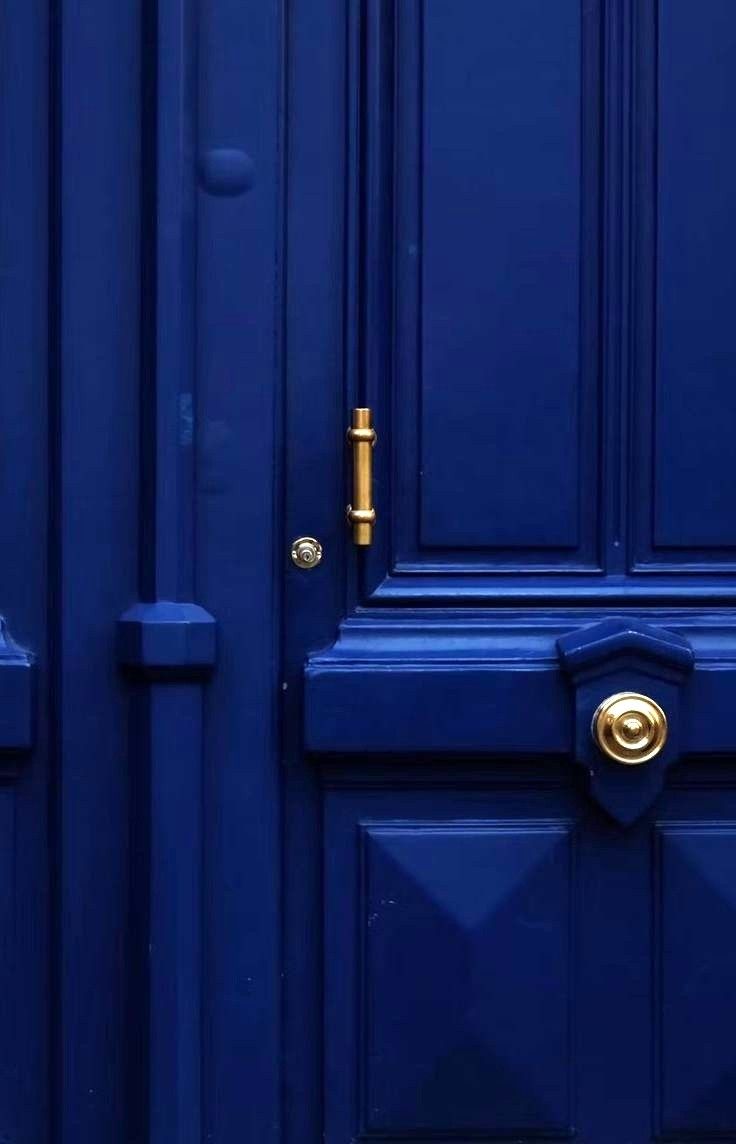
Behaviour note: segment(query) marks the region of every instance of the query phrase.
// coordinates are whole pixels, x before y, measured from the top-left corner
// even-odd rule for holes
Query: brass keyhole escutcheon
[[[322,560],[323,552],[322,546],[316,538],[304,536],[294,539],[291,549],[291,559],[298,568],[305,570],[310,570],[317,567]]]
[[[667,719],[663,710],[653,699],[641,694],[630,692],[623,692],[612,695],[603,701],[594,714],[591,728],[594,740],[601,751],[616,762],[626,765],[639,765],[652,759],[660,753],[666,743],[668,730]]]

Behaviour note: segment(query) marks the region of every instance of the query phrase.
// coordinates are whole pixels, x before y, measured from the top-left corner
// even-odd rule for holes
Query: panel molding
[[[349,181],[348,212],[346,363],[348,401],[369,404],[376,410],[380,442],[376,454],[376,506],[380,523],[362,575],[362,595],[373,603],[383,599],[387,587],[402,597],[408,574],[431,596],[435,587],[472,574],[482,579],[484,595],[531,577],[554,591],[559,575],[577,583],[578,574],[600,576],[599,536],[589,536],[582,559],[566,548],[501,550],[435,549],[420,542],[418,509],[420,457],[419,425],[421,409],[419,382],[421,349],[417,326],[421,308],[420,260],[422,223],[417,172],[422,158],[423,0],[411,0],[401,5],[389,0],[371,6],[354,0],[352,22],[359,38],[349,75],[349,90],[354,101],[347,149],[352,171]],[[581,346],[581,367],[588,378],[598,371],[597,306],[593,300],[600,292],[599,241],[599,145],[602,87],[600,64],[601,8],[581,3],[580,27],[584,45],[581,76],[581,103],[585,113],[581,141],[584,152],[583,279],[580,291],[586,310]],[[587,410],[581,442],[593,459],[597,452],[598,431]],[[580,481],[585,496],[598,496],[598,478]],[[589,382],[584,390],[593,402],[600,386]],[[402,401],[397,400],[396,385],[402,380]],[[580,516],[592,517],[590,504]]]
[[[722,539],[707,545],[688,539],[684,531],[678,540],[672,534],[672,514],[678,517],[705,519],[708,506],[702,503],[702,465],[712,463],[708,440],[703,440],[703,459],[692,473],[692,459],[679,457],[693,426],[699,423],[702,436],[702,416],[669,428],[669,450],[677,449],[679,458],[666,469],[671,477],[680,473],[679,487],[662,487],[664,462],[662,364],[663,268],[664,241],[669,237],[669,247],[682,245],[670,224],[668,235],[663,235],[662,210],[670,203],[664,180],[665,115],[674,121],[679,138],[704,138],[705,133],[684,122],[680,111],[672,106],[672,99],[684,91],[686,104],[696,109],[688,83],[673,76],[666,92],[663,86],[673,61],[662,57],[664,28],[685,11],[687,4],[664,4],[659,0],[647,0],[645,4],[635,5],[632,24],[634,48],[631,116],[633,125],[632,186],[633,255],[632,260],[632,473],[630,516],[631,548],[629,571],[637,577],[654,574],[689,583],[708,575],[719,584],[736,576],[736,532],[731,544]],[[698,47],[681,27],[670,47],[686,60]],[[695,191],[696,177],[679,167],[675,176],[677,192]],[[672,266],[665,276],[686,299],[688,283],[682,282],[682,273]],[[712,28],[713,21],[691,5],[694,24]],[[708,348],[699,344],[697,328],[688,326],[689,344],[700,345],[701,359],[708,356]],[[691,485],[700,475],[701,497],[699,502]],[[692,211],[694,217],[710,217],[712,210]],[[670,526],[662,525],[662,507],[669,513]],[[683,328],[682,314],[673,322],[678,330]],[[713,492],[724,482],[714,475]],[[707,178],[699,167],[696,181]],[[701,288],[691,280],[688,284],[693,291]],[[679,496],[680,511],[672,507]]]
[[[673,820],[656,823],[654,830],[654,970],[655,1120],[657,1135],[666,1139],[700,1140],[732,1139],[736,1122],[736,1100],[733,1083],[732,1018],[728,1008],[734,985],[733,946],[726,933],[736,934],[736,906],[733,873],[736,868],[736,822],[727,819]]]
[[[466,754],[569,757],[573,749],[573,695],[557,660],[557,639],[601,619],[600,613],[524,613],[510,610],[506,616],[485,614],[432,620],[424,613],[398,615],[388,612],[361,615],[345,622],[333,647],[310,655],[305,668],[304,732],[307,749],[318,754]],[[628,613],[629,620],[654,623],[691,641],[696,667],[683,687],[681,713],[681,755],[687,756],[717,755],[736,752],[736,732],[733,721],[733,689],[736,684],[736,622],[723,613]]]
[[[574,824],[563,821],[471,819],[451,822],[406,820],[358,824],[360,867],[361,1032],[357,1039],[361,1080],[358,1139],[421,1140],[439,1133],[446,1139],[499,1139],[511,1132],[543,1139],[572,1136],[573,1051],[572,1018],[574,981]],[[464,1111],[467,1115],[466,1099],[452,1101],[458,1128],[444,1124],[399,1128],[375,1121],[369,1093],[378,1100],[377,1077],[371,1077],[370,1057],[383,1058],[375,1045],[377,1013],[371,1011],[371,945],[381,911],[388,916],[400,903],[394,897],[381,897],[374,860],[387,859],[391,867],[391,842],[397,844],[395,874],[409,896],[416,890],[416,905],[424,905],[433,916],[431,932],[444,931],[456,953],[501,910],[508,897],[523,886],[559,846],[563,846],[565,916],[560,920],[566,957],[553,1005],[564,1013],[559,1052],[545,1054],[539,1070],[546,1079],[553,1062],[565,1073],[567,1084],[551,1086],[566,1108],[555,1124],[505,1124],[499,1133],[460,1123]],[[462,873],[447,862],[447,846],[471,848],[465,859],[483,861],[496,846],[510,859],[515,850],[515,860],[488,864],[487,877],[471,888],[467,876],[467,861]],[[411,861],[411,849],[417,845],[425,852],[433,843],[436,862]],[[405,1068],[411,1068],[414,1061],[403,1040],[395,1044]],[[493,1056],[486,1061],[485,1084],[489,1086],[495,1067],[504,1065]],[[441,990],[458,988],[462,997],[463,980],[450,981],[443,973]],[[505,1087],[508,1100],[521,1077],[508,1073]],[[545,957],[543,995],[549,997],[550,960]],[[479,1030],[477,1043],[465,1043],[464,1050],[471,1055],[483,1048]],[[526,938],[533,941],[538,957],[539,930],[527,929]],[[475,1008],[483,995],[482,979],[473,987]],[[527,1115],[535,1102],[529,1089],[523,1102]],[[464,1058],[461,1075],[466,1081],[473,1062]],[[457,1036],[470,1035],[470,1029],[460,1020]],[[419,1093],[410,1101],[411,1116],[415,1116]],[[434,1076],[430,1091],[442,1086],[441,1077]],[[551,910],[553,896],[547,886],[546,909]],[[512,987],[506,975],[502,991],[505,995]],[[494,978],[490,966],[484,976],[486,983]],[[421,919],[413,914],[412,935]],[[409,1034],[408,1021],[402,1021],[405,1037]],[[526,1052],[532,1038],[522,1037]],[[523,1015],[515,1012],[517,1029]],[[407,980],[404,997],[412,988]],[[446,865],[439,861],[444,849]],[[550,1022],[541,1023],[548,1033]],[[395,1073],[390,1088],[396,1089]]]
[[[421,346],[416,320],[423,304],[420,262],[423,235],[418,170],[422,160],[423,0],[350,1],[347,234],[345,324],[345,407],[359,403],[373,406],[380,435],[375,460],[378,521],[373,548],[350,574],[358,600],[371,605],[507,602],[671,604],[736,600],[736,561],[732,550],[654,549],[651,463],[656,238],[657,54],[657,0],[638,5],[622,0],[606,5],[581,4],[586,47],[582,62],[583,107],[590,112],[584,126],[588,185],[600,181],[583,221],[588,267],[601,257],[594,276],[599,286],[600,329],[592,315],[582,342],[588,372],[600,371],[597,390],[602,410],[594,444],[604,463],[595,488],[600,501],[600,528],[584,560],[569,551],[443,549],[420,543],[418,500]],[[589,280],[581,293],[596,292]]]
[[[326,1038],[324,1086],[326,1140],[446,1140],[559,1139],[574,1135],[575,1009],[577,926],[577,830],[574,803],[568,792],[499,793],[475,792],[460,783],[447,797],[440,812],[428,789],[398,792],[391,783],[373,791],[325,790],[323,852],[325,919],[324,941]],[[381,1025],[400,1056],[398,1072],[381,1048]],[[435,990],[439,1004],[425,1037],[422,1027]],[[482,1062],[484,1086],[473,1085],[473,1061]],[[494,1077],[504,1094],[499,1104],[487,1090]],[[398,1020],[404,1032],[398,1040],[384,1026]],[[472,988],[473,1006],[462,1004],[467,988]],[[547,1019],[538,1022],[540,1005],[548,1007]],[[408,957],[413,971],[407,978],[402,962]],[[421,1083],[428,1067],[433,1083]],[[462,1065],[456,1069],[452,1053],[459,1054]],[[550,974],[561,987],[548,988]],[[455,1006],[441,1008],[454,994]],[[539,1003],[529,1000],[536,989]],[[471,865],[476,880],[466,876]]]

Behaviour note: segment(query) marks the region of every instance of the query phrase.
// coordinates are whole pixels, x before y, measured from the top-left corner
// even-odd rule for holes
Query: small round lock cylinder
[[[322,545],[316,538],[304,536],[294,540],[291,547],[291,559],[298,568],[305,570],[310,570],[318,566],[322,559],[323,553]]]

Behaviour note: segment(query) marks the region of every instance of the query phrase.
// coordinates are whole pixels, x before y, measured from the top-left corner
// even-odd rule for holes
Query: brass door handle
[[[667,740],[668,728],[666,715],[660,706],[652,699],[644,695],[632,692],[621,692],[610,696],[599,705],[593,717],[591,730],[593,738],[600,750],[616,762],[626,765],[639,765],[656,757],[662,750]]]
[[[372,417],[371,408],[353,408],[352,415],[352,423],[347,432],[348,442],[352,445],[353,457],[353,502],[347,508],[347,519],[353,530],[353,541],[356,546],[369,546],[372,542],[376,514],[373,505],[373,451],[376,441],[376,433],[372,425]]]

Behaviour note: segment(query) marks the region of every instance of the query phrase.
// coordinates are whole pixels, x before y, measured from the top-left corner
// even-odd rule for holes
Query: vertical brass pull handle
[[[373,531],[376,515],[373,505],[373,450],[377,438],[372,423],[372,416],[370,408],[355,408],[352,412],[352,423],[347,432],[348,442],[352,445],[353,457],[353,503],[347,507],[347,519],[353,530],[353,543],[358,546],[368,546],[372,543]]]

